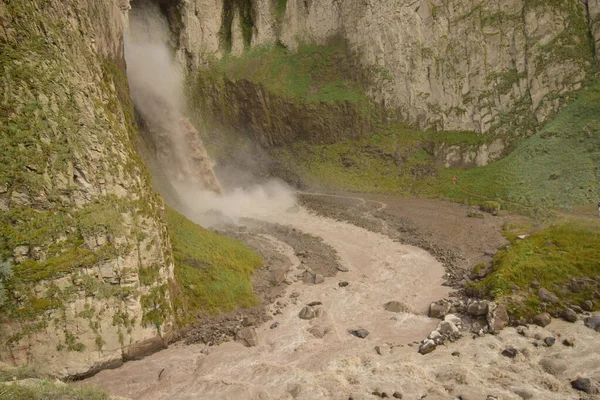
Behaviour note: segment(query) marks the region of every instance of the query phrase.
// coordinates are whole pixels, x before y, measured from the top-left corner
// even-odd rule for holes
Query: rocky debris
[[[455,357],[459,357],[460,356],[460,352],[459,351],[455,351],[450,354]]]
[[[585,311],[580,306],[572,304],[568,307],[570,308],[578,314],[581,314]]]
[[[584,378],[579,378],[570,382],[573,389],[580,391],[582,391],[588,393],[588,394],[592,392],[592,387],[590,379]]]
[[[270,270],[269,273],[269,279],[272,285],[275,286],[279,285],[285,281],[286,280],[286,276],[287,270],[283,268],[277,268],[279,269]]]
[[[346,281],[342,281],[338,283],[338,286],[341,287],[346,287],[350,284]]]
[[[315,274],[313,278],[313,283],[315,284],[319,284],[324,282],[324,278],[323,275],[319,274]]]
[[[593,315],[593,316],[585,318],[584,321],[585,326],[596,331],[596,332],[600,332],[600,315]]]
[[[515,358],[518,353],[518,352],[515,348],[511,347],[509,347],[504,350],[503,350],[501,354],[506,357],[511,358]]]
[[[264,306],[254,308],[238,310],[228,313],[224,313],[216,316],[204,315],[200,316],[197,324],[195,324],[185,336],[185,344],[202,343],[209,345],[217,345],[235,337],[238,330],[242,327],[244,320],[255,321],[255,327],[271,318],[267,314]]]
[[[246,327],[250,326],[254,326],[257,324],[258,320],[255,316],[247,316],[243,319],[242,324],[242,326]]]
[[[566,321],[573,323],[577,321],[578,317],[576,312],[571,308],[565,308],[561,314],[562,318]]]
[[[402,393],[395,391],[397,392],[394,392],[392,396],[397,399],[402,399],[403,397]]]
[[[342,265],[338,264],[336,267],[338,271],[343,272],[348,272],[349,270],[348,268]]]
[[[544,288],[540,288],[538,294],[539,297],[542,302],[547,303],[556,304],[560,303],[560,301],[557,295],[550,291]]]
[[[315,318],[316,316],[315,310],[311,307],[309,306],[303,307],[299,314],[299,318],[303,319],[308,320]]]
[[[547,313],[540,313],[533,317],[533,323],[541,327],[545,327],[550,324],[551,320],[551,316]]]
[[[561,375],[565,372],[567,368],[566,364],[562,361],[556,359],[548,358],[544,358],[539,361],[539,364],[546,373],[559,377]]]
[[[486,316],[487,321],[489,327],[492,332],[497,332],[503,329],[508,325],[509,321],[509,317],[505,305],[497,305],[491,302],[488,305],[488,312]]]
[[[546,337],[544,340],[544,344],[548,347],[552,347],[554,344],[556,340],[554,337]]]
[[[585,311],[591,312],[592,311],[593,311],[594,304],[593,301],[589,300],[585,300],[581,305],[581,308]]]
[[[357,337],[362,339],[366,338],[369,334],[369,332],[365,329],[359,328],[361,329],[351,330],[350,329],[349,333]]]
[[[467,305],[467,314],[473,316],[482,316],[487,314],[488,312],[489,306],[489,302],[488,302],[484,300],[471,300]]]
[[[309,303],[308,302],[307,306],[312,307],[319,306],[317,305],[322,305],[322,302],[318,301],[314,301]]]
[[[410,307],[403,303],[399,301],[390,301],[384,304],[384,309],[387,311],[398,313],[410,313],[411,311]]]
[[[375,348],[374,348],[377,354],[379,355],[383,355],[382,351],[380,347],[381,346],[375,346]]]
[[[449,313],[449,312],[452,307],[452,303],[444,298],[443,300],[439,300],[430,304],[428,315],[431,318],[435,318],[442,319],[445,315]]]
[[[432,340],[425,340],[420,346],[418,350],[419,353],[423,355],[430,353],[435,350],[437,346],[435,342]]]
[[[245,327],[238,331],[236,334],[235,340],[243,344],[247,347],[252,347],[258,345],[258,336],[255,329],[251,327]]]

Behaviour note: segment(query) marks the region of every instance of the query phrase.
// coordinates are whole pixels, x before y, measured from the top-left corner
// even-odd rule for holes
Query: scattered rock
[[[488,324],[490,328],[493,332],[497,332],[503,329],[507,326],[509,321],[509,317],[505,305],[497,305],[494,303],[489,303],[488,308],[488,312],[486,317]]]
[[[269,273],[270,282],[275,286],[279,285],[279,284],[283,283],[286,278],[286,270],[282,268],[278,268],[280,269],[271,270]]]
[[[258,345],[258,337],[255,329],[251,327],[245,327],[238,331],[236,334],[235,340],[243,344],[248,347],[252,347]]]
[[[270,329],[274,329],[278,327],[280,325],[278,324],[280,323],[277,322],[273,323],[270,327]]]
[[[584,321],[585,326],[596,331],[596,332],[600,332],[600,315],[593,315],[593,316],[585,318]]]
[[[565,308],[562,313],[561,315],[564,320],[572,323],[576,322],[578,318],[577,315],[577,314],[573,309],[569,308]]]
[[[478,301],[480,300],[474,300],[469,303],[467,307],[467,314],[471,315],[472,316],[482,316],[487,314],[488,310],[488,302],[484,300]]]
[[[560,301],[558,297],[552,292],[544,288],[540,288],[538,294],[539,297],[542,302],[554,304],[558,304]]]
[[[403,313],[407,313],[411,312],[410,307],[409,307],[403,303],[398,301],[390,301],[384,304],[384,309],[387,311],[398,313],[402,312]]]
[[[552,347],[554,344],[556,339],[553,337],[546,337],[544,340],[544,344],[548,347]]]
[[[319,274],[315,274],[313,277],[313,283],[316,284],[320,284],[324,282],[324,278],[323,275]]]
[[[582,312],[584,311],[581,306],[576,305],[570,305],[569,308],[570,308],[578,314],[584,313]]]
[[[565,346],[570,347],[574,347],[574,340],[567,338],[568,339],[564,339],[562,343]]]
[[[545,313],[541,313],[533,317],[533,323],[541,327],[544,327],[550,324],[551,320],[551,318],[549,314]]]
[[[593,301],[589,300],[587,300],[583,302],[581,306],[582,309],[589,312],[593,311],[594,304]]]
[[[388,394],[386,392],[382,392],[381,394],[381,398],[389,398]]]
[[[396,391],[396,392],[393,393],[393,397],[397,399],[402,399],[403,397],[402,393]]]
[[[508,349],[503,350],[501,354],[506,357],[513,358],[515,358],[518,353],[518,351],[512,347],[506,348]]]
[[[430,304],[428,315],[431,318],[437,318],[442,319],[447,314],[448,314],[452,306],[450,302],[446,300],[440,300]]]
[[[307,306],[312,307],[320,305],[322,305],[322,302],[318,301],[315,301],[308,303]]]
[[[369,334],[369,333],[367,330],[363,329],[359,329],[355,330],[350,330],[350,333],[355,336],[362,339],[366,338]]]
[[[341,287],[346,287],[350,284],[346,281],[342,281],[338,283],[338,286]]]
[[[335,267],[339,270],[337,271],[344,272],[348,272],[349,270],[348,268],[342,265],[338,265]]]
[[[588,393],[590,393],[591,389],[591,383],[589,379],[585,378],[579,378],[570,382],[573,389],[581,391]]]
[[[545,358],[540,360],[539,364],[545,372],[558,377],[566,371],[567,367],[565,363],[561,361],[556,359]]]
[[[308,320],[312,319],[316,317],[315,312],[313,308],[309,306],[303,307],[299,314],[299,317],[302,319]]]
[[[530,282],[530,286],[533,288],[535,288],[539,289],[541,286],[539,282],[535,280]]]
[[[445,336],[454,334],[458,334],[459,330],[457,326],[453,323],[449,321],[441,321],[438,325],[436,331]]]
[[[378,355],[382,355],[382,352],[380,347],[379,346],[375,346],[375,351],[376,351]]]
[[[460,356],[460,352],[459,351],[455,351],[450,354],[453,356],[458,357]]]
[[[418,352],[423,355],[430,353],[435,350],[437,346],[433,340],[428,340],[426,341],[420,345]]]

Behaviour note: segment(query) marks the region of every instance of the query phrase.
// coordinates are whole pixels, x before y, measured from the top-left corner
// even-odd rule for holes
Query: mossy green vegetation
[[[175,263],[175,277],[184,301],[183,307],[187,310],[188,314],[185,318],[189,320],[199,312],[214,313],[231,311],[238,307],[251,307],[258,304],[258,300],[253,291],[251,283],[251,278],[254,271],[263,265],[262,258],[240,242],[211,232],[192,222],[174,210],[168,208],[166,212],[168,228],[172,244]]]
[[[223,5],[222,21],[219,33],[221,41],[221,45],[227,52],[231,51],[232,45],[232,31],[235,13],[239,15],[241,24],[243,41],[246,48],[250,47],[254,25],[255,13],[251,0],[224,0]]]
[[[346,101],[354,103],[359,102],[370,103],[363,86],[357,76],[352,72],[355,67],[346,47],[342,41],[335,41],[328,45],[317,45],[306,43],[299,44],[297,51],[291,51],[281,45],[256,47],[246,52],[239,57],[228,55],[214,65],[212,73],[232,81],[245,80],[262,85],[268,90],[277,95],[295,99],[304,102],[325,102]]]
[[[506,227],[511,244],[508,248],[497,253],[494,259],[491,273],[484,279],[471,285],[480,293],[511,304],[513,313],[520,317],[529,317],[542,311],[540,301],[536,293],[530,293],[528,290],[532,281],[537,281],[541,286],[555,293],[564,304],[579,304],[583,301],[592,298],[595,285],[591,286],[582,285],[577,291],[573,291],[570,285],[570,279],[600,276],[600,224],[580,221],[556,224],[534,232],[524,239],[517,239],[512,231],[514,227]],[[525,297],[517,304],[512,292],[517,285],[525,293]],[[561,305],[547,305],[550,310],[561,311]]]
[[[41,380],[40,382],[34,383],[21,383],[17,382],[13,383],[0,384],[0,397],[4,399],[19,400],[108,400],[110,396],[96,388],[76,386],[62,383],[56,383],[46,380]]]

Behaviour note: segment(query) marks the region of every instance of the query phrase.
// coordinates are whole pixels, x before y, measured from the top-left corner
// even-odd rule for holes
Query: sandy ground
[[[381,233],[416,225],[416,221],[426,221],[412,234],[432,241],[445,235],[449,238],[444,245],[461,256],[466,265],[472,262],[472,255],[481,254],[492,248],[493,235],[481,238],[486,225],[462,227],[466,212],[458,208],[445,214],[446,222],[437,223],[433,210],[440,209],[434,205],[419,205],[420,217],[414,217],[404,199],[397,202],[374,199],[339,199],[351,210],[358,203],[371,210],[356,220],[358,225],[372,224],[369,230],[321,215],[344,208],[337,201],[319,210],[320,216],[300,206],[290,213],[259,216],[271,222],[287,225],[304,233],[319,237],[336,251],[340,264],[349,269],[316,285],[308,285],[298,281],[288,286],[278,304],[270,308],[276,328],[271,329],[270,322],[257,328],[259,345],[249,348],[233,341],[216,346],[179,344],[139,361],[130,362],[117,369],[104,371],[84,382],[100,386],[112,394],[138,399],[374,399],[373,392],[402,393],[404,399],[486,399],[489,394],[502,399],[580,399],[580,393],[571,389],[569,381],[578,377],[600,378],[600,342],[596,332],[584,327],[582,323],[570,324],[557,321],[545,329],[531,326],[522,336],[512,327],[495,336],[489,335],[475,339],[468,336],[424,356],[418,354],[414,342],[427,336],[438,322],[423,315],[429,303],[447,295],[449,288],[442,285],[445,267],[425,250],[398,242],[400,238],[378,233],[373,224],[381,224]],[[304,267],[296,250],[280,237],[264,235],[289,260],[290,274],[302,273]],[[322,302],[320,316],[310,320],[299,319],[298,313],[308,302]],[[384,310],[383,304],[391,300],[401,301],[414,311],[409,313],[393,313]],[[541,368],[540,359],[554,358],[561,366],[560,371],[552,374]],[[501,219],[487,218],[483,221],[473,219],[473,224],[490,224],[489,233],[502,223]],[[500,354],[508,345],[520,350],[516,358],[510,359]],[[348,330],[366,328],[370,334],[362,340],[350,334]],[[556,345],[549,347],[542,346],[543,339],[550,336],[557,337]],[[566,337],[574,339],[575,347],[562,346],[561,342]],[[326,332],[321,339],[310,332],[314,327]],[[378,218],[381,213],[391,214],[390,220]],[[349,286],[339,287],[339,281],[347,281]],[[444,226],[460,230],[446,232]],[[378,345],[381,355],[374,349]]]

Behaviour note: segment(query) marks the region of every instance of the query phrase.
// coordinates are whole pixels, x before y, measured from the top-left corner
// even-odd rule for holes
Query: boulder
[[[585,393],[590,393],[592,388],[591,386],[591,382],[589,379],[585,378],[579,378],[570,382],[573,389],[580,391],[587,392]]]
[[[350,330],[350,333],[355,336],[362,339],[366,338],[369,334],[369,332],[365,329],[358,329],[356,330]]]
[[[453,314],[449,314],[444,317],[444,321],[448,321],[453,323],[454,324],[458,327],[458,326],[462,325],[462,323],[461,319],[457,316]]]
[[[314,278],[313,281],[314,284],[319,284],[324,282],[324,278],[323,275],[319,274],[315,274],[313,278]]]
[[[279,285],[285,281],[286,277],[286,269],[280,268],[279,269],[275,269],[270,271],[269,274],[269,279],[272,285],[275,286]]]
[[[487,314],[489,307],[489,305],[487,301],[483,300],[473,300],[468,304],[467,309],[467,314],[471,315],[472,316],[482,316]]]
[[[515,358],[518,353],[518,352],[515,348],[511,347],[509,347],[502,351],[502,355],[509,358]]]
[[[435,350],[437,346],[433,340],[428,340],[426,341],[420,345],[418,352],[423,355],[430,353]]]
[[[448,321],[443,321],[438,324],[437,330],[440,334],[445,336],[458,334],[459,330],[457,326],[452,322]]]
[[[553,346],[556,340],[554,337],[548,337],[544,338],[544,344],[548,347],[549,347]]]
[[[490,303],[488,307],[488,312],[486,318],[491,331],[493,332],[497,332],[503,329],[508,325],[509,321],[509,317],[505,305],[497,305],[494,303]]]
[[[577,318],[577,314],[573,309],[569,308],[565,308],[561,314],[562,318],[566,321],[573,323],[577,321],[578,317]]]
[[[589,300],[585,300],[581,305],[581,308],[586,311],[590,312],[593,311],[594,304],[593,301]]]
[[[316,316],[315,312],[313,308],[309,306],[303,307],[299,314],[299,318],[303,319],[308,320],[315,318]]]
[[[410,307],[399,301],[390,301],[384,304],[384,309],[387,311],[398,313],[410,313],[411,311]]]
[[[242,324],[245,328],[246,327],[255,325],[257,322],[257,318],[254,316],[247,316],[243,319]]]
[[[584,321],[585,326],[596,331],[596,332],[600,332],[600,315],[593,315],[593,316],[585,318]]]
[[[450,310],[452,306],[451,302],[447,300],[440,300],[430,304],[428,315],[431,318],[437,318],[442,319]]]
[[[251,327],[245,327],[238,331],[236,334],[235,340],[243,344],[248,347],[250,347],[258,345],[258,337],[255,329]]]
[[[556,294],[544,288],[540,288],[538,294],[539,297],[542,302],[554,304],[558,304],[560,301]]]
[[[338,286],[341,287],[346,287],[350,284],[346,281],[342,281],[338,283]]]
[[[544,327],[550,324],[551,320],[551,316],[549,314],[545,313],[541,313],[533,317],[533,323],[541,327]]]
[[[315,326],[308,329],[308,332],[312,334],[314,337],[318,338],[322,338],[329,332],[329,328],[327,327],[319,326]]]

